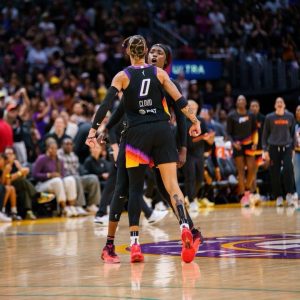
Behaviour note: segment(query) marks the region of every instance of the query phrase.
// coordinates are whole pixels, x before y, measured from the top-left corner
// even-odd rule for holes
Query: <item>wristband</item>
[[[187,100],[182,96],[182,97],[177,100],[176,103],[177,107],[180,109],[181,109],[185,108],[188,104]]]

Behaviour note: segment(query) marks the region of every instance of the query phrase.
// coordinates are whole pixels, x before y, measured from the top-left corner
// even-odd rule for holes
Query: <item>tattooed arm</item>
[[[189,134],[192,136],[197,136],[201,134],[200,123],[195,114],[190,106],[187,101],[178,90],[174,83],[172,82],[167,73],[163,70],[159,68],[157,68],[157,76],[159,80],[162,84],[167,93],[176,101],[176,105],[180,108],[184,115],[193,123],[189,130]]]
[[[193,110],[187,102],[186,105],[182,108],[181,109],[181,110],[186,117],[194,124],[195,124],[199,123],[200,125],[200,121],[197,118],[193,111]],[[177,102],[181,101],[181,98],[177,100]]]

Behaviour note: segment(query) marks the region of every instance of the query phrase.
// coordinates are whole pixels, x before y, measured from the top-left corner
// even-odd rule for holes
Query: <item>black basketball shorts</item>
[[[170,124],[166,121],[155,122],[147,123],[128,128],[126,139],[126,168],[138,167],[140,165],[156,166],[160,164],[174,162],[178,162],[178,154],[174,135],[171,129]]]

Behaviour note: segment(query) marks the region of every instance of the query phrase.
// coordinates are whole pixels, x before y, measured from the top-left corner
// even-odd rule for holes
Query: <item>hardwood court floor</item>
[[[141,243],[146,244],[143,248],[144,252],[153,254],[145,255],[145,264],[130,264],[128,253],[125,248],[128,241],[127,215],[123,215],[116,242],[121,258],[121,264],[115,265],[103,264],[99,259],[99,254],[105,242],[106,228],[94,225],[92,217],[73,219],[48,219],[18,222],[11,225],[0,223],[0,299],[149,299],[259,299],[300,299],[300,212],[284,209],[278,212],[275,207],[267,206],[260,209],[242,210],[238,207],[225,206],[209,211],[202,210],[195,218],[197,225],[201,225],[203,233],[207,239],[194,262],[190,264],[182,264],[179,256],[173,256],[181,251],[178,243],[179,229],[171,212],[158,226],[143,226],[141,230]]]

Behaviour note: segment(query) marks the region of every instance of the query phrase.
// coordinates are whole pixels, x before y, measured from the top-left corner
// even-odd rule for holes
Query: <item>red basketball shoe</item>
[[[131,263],[139,262],[143,262],[144,261],[144,257],[141,251],[141,246],[138,244],[136,243],[131,246]]]
[[[113,245],[106,245],[103,249],[102,251],[101,258],[105,263],[115,264],[116,263],[120,263],[120,259],[118,255],[115,252],[115,246]]]
[[[204,241],[203,237],[201,233],[198,229],[195,229],[194,233],[192,234],[193,236],[193,245],[195,252],[196,255],[198,251],[198,250],[200,246],[201,245],[202,245]]]
[[[182,230],[181,235],[182,245],[182,249],[181,256],[183,261],[187,263],[190,263],[194,258],[196,253],[194,248],[193,245],[193,236],[191,232],[188,228],[184,227]]]

